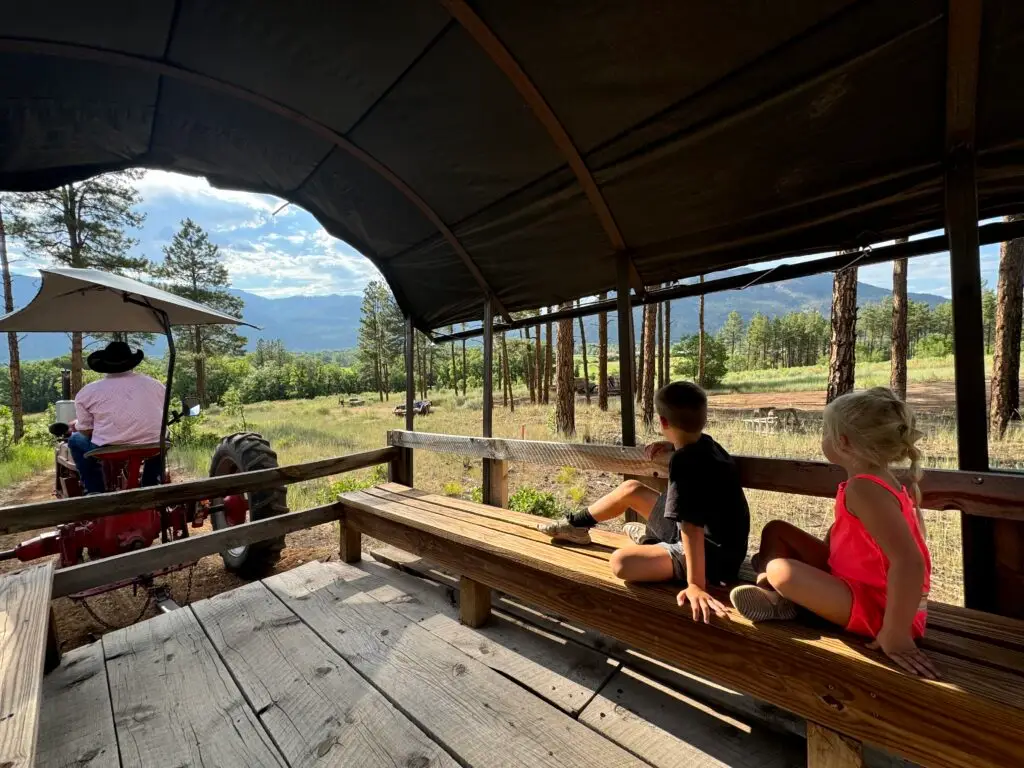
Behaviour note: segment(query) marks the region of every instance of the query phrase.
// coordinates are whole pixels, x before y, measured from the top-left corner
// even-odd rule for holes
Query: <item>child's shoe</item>
[[[632,542],[638,545],[643,544],[647,536],[647,525],[637,522],[630,522],[623,525],[622,532],[629,537]]]
[[[773,620],[793,620],[797,615],[797,608],[795,604],[777,593],[768,591],[752,585],[743,585],[735,588],[730,592],[730,599],[735,609],[744,617],[753,622],[757,622]]]
[[[573,526],[567,518],[538,525],[538,530],[542,533],[551,537],[553,541],[559,541],[580,544],[588,544],[592,543],[588,527],[583,527]]]

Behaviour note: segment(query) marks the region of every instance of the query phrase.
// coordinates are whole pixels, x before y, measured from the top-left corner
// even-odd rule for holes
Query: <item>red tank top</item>
[[[887,587],[889,560],[858,518],[849,511],[846,505],[846,482],[839,485],[835,508],[835,521],[830,534],[830,552],[828,564],[832,573],[842,579],[856,582],[883,589]],[[930,555],[922,533],[913,499],[903,486],[898,492],[882,479],[872,475],[858,475],[853,479],[866,479],[879,485],[894,495],[899,503],[901,512],[924,559],[925,572],[921,595],[927,595],[930,589],[931,567]]]

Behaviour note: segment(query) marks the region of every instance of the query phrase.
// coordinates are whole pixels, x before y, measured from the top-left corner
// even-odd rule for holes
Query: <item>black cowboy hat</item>
[[[105,348],[91,353],[87,359],[87,365],[91,370],[105,374],[126,372],[136,367],[145,358],[142,349],[133,352],[127,343],[120,341],[113,341]]]

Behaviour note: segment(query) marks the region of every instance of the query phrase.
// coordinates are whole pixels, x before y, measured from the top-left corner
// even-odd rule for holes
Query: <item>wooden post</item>
[[[864,764],[861,743],[846,737],[832,730],[808,721],[807,726],[807,768],[863,768]]]
[[[460,580],[460,619],[462,623],[470,627],[479,627],[486,623],[491,614],[491,589],[485,585],[463,576]]]
[[[340,558],[343,563],[355,563],[361,561],[361,533],[356,529],[347,523],[346,519],[343,517],[339,520],[340,530]]]
[[[482,408],[482,435],[487,438],[492,437],[493,425],[493,306],[489,297],[484,301],[483,316],[483,385]],[[496,489],[492,487],[493,473],[490,459],[484,459],[482,473],[482,497],[485,503],[492,504],[494,495]]]
[[[616,288],[619,354],[619,374],[621,421],[621,437],[623,446],[636,446],[635,422],[634,373],[634,346],[632,312],[630,297],[630,261],[627,254],[621,252],[617,258],[617,284]],[[624,517],[629,522],[636,522],[640,518],[630,509]]]
[[[988,442],[979,245],[975,147],[976,104],[982,23],[982,0],[949,0],[947,27],[946,161],[945,184],[946,228],[950,247],[957,424],[959,468],[970,471],[985,471],[988,467]],[[1024,617],[1024,560],[1024,523],[962,514],[965,602],[968,607],[1010,616]]]
[[[485,471],[488,475],[487,494],[483,496],[484,503],[496,507],[507,508],[508,502],[508,462],[503,460],[484,459]]]
[[[405,428],[409,431],[414,431],[414,415],[413,410],[415,389],[414,372],[414,329],[412,323],[411,316],[406,316],[405,321],[405,349],[406,401]],[[414,482],[413,459],[412,449],[402,447],[397,458],[391,461],[388,466],[388,481],[412,487]]]

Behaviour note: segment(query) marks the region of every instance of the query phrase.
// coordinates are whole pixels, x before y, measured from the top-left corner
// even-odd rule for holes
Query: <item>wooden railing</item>
[[[398,448],[390,447],[360,453],[268,469],[228,475],[189,482],[10,507],[0,508],[0,533],[31,530],[58,524],[92,519],[116,513],[161,507],[219,497],[233,493],[252,492],[394,462],[403,454]],[[281,515],[57,570],[54,575],[53,598],[60,597],[194,561],[201,557],[339,519],[341,511],[334,503]]]
[[[473,437],[395,430],[388,433],[390,446],[472,456],[494,462],[520,462],[594,470],[664,481],[667,473],[667,465],[648,461],[640,448],[597,444],[560,443],[510,439]],[[921,485],[924,507],[931,509],[958,509],[970,515],[1024,520],[1024,474],[987,472],[983,473],[930,469],[925,471]],[[743,486],[751,489],[834,498],[839,483],[846,478],[840,467],[823,462],[744,456],[736,456]]]

